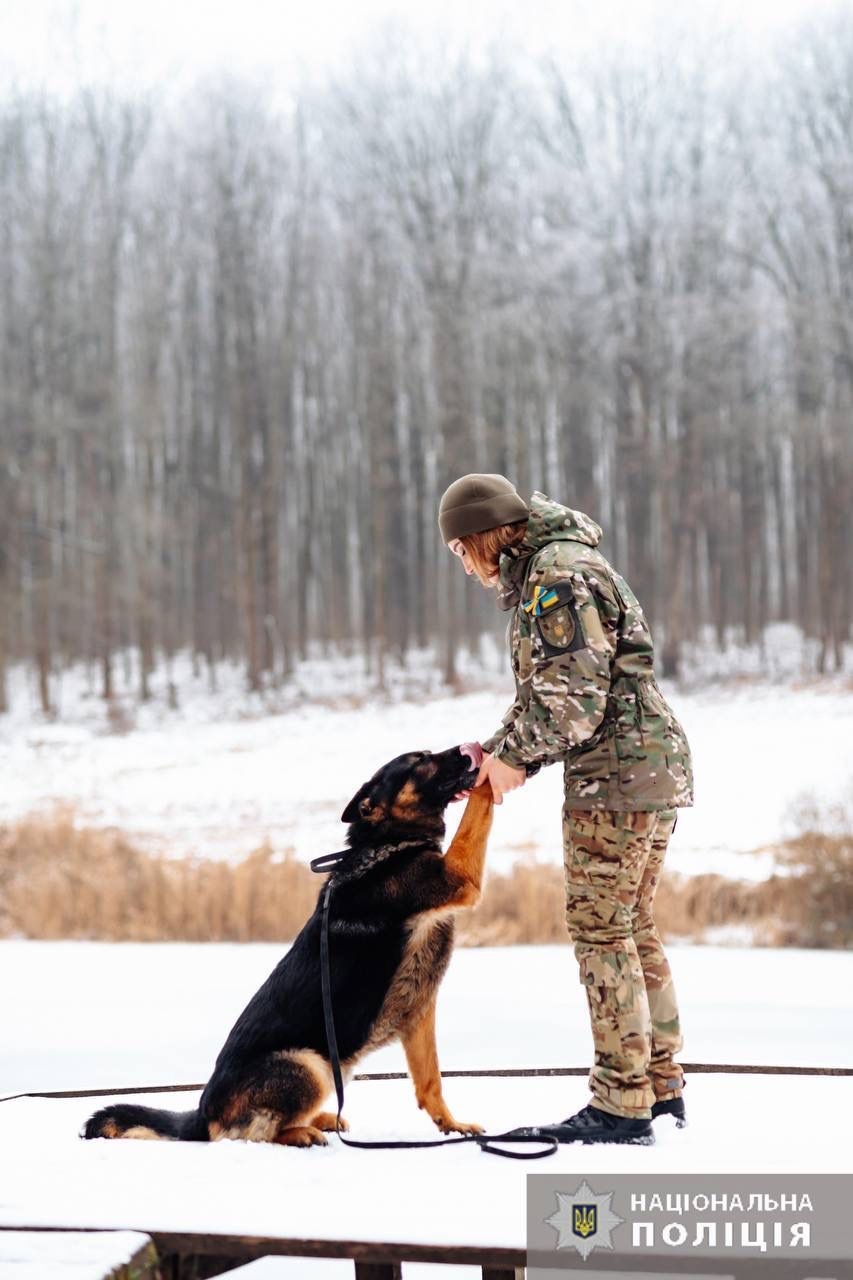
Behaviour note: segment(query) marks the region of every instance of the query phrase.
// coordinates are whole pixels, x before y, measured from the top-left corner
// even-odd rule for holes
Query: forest
[[[291,90],[222,76],[187,89],[138,92],[86,83],[66,93],[0,88],[0,710],[6,709],[10,668],[25,663],[50,714],[55,676],[71,663],[89,663],[103,699],[114,698],[123,654],[134,653],[141,701],[159,664],[186,652],[214,686],[219,663],[241,663],[249,690],[278,687],[313,649],[361,653],[381,684],[386,664],[428,646],[452,688],[460,654],[506,621],[487,594],[465,579],[437,533],[437,502],[448,483],[467,470],[495,471],[588,513],[605,528],[603,550],[630,582],[651,620],[666,675],[703,629],[752,643],[772,621],[792,621],[817,642],[820,672],[841,667],[853,602],[853,14],[812,20],[756,60],[731,47],[675,38],[643,58],[615,47],[596,58],[522,60],[498,45],[484,55],[375,39],[346,74]]]

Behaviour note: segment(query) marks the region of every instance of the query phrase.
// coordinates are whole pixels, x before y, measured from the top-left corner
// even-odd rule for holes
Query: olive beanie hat
[[[526,520],[530,510],[510,481],[502,475],[491,473],[472,473],[464,476],[452,483],[442,496],[439,509],[439,527],[445,543],[506,524]]]

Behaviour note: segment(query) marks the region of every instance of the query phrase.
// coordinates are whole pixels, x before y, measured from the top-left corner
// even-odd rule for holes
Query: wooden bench
[[[349,1259],[354,1263],[354,1280],[402,1280],[402,1264],[412,1262],[480,1266],[483,1280],[524,1280],[528,1263],[541,1270],[577,1271],[579,1280],[588,1264],[574,1251],[529,1256],[523,1251],[485,1247],[425,1245],[398,1243],[266,1239],[153,1233],[153,1238],[161,1262],[163,1280],[207,1280],[261,1257],[278,1256]],[[651,1256],[608,1253],[597,1269],[606,1266],[608,1274],[630,1277],[643,1273],[655,1278],[664,1273],[669,1276],[718,1276],[741,1280],[851,1280],[851,1260],[710,1257],[673,1257],[670,1253],[657,1251]]]
[[[36,1230],[26,1231],[0,1229],[0,1276],[23,1280],[44,1280],[45,1275],[60,1280],[77,1280],[78,1276],[90,1280],[159,1280],[162,1273],[155,1246],[150,1237],[140,1232],[124,1231],[101,1232]]]
[[[317,1240],[207,1234],[116,1231],[104,1230],[74,1231],[48,1228],[21,1230],[0,1227],[0,1275],[14,1274],[16,1280],[27,1280],[28,1268],[36,1280],[48,1274],[58,1280],[75,1280],[84,1270],[86,1280],[208,1280],[267,1256],[346,1259],[353,1262],[355,1280],[401,1280],[403,1262],[479,1266],[483,1280],[524,1280],[527,1264],[546,1270],[584,1272],[585,1263],[578,1253],[527,1255],[521,1250],[471,1246],[450,1246],[323,1239]],[[629,1277],[637,1274],[681,1276],[717,1276],[743,1280],[850,1280],[851,1260],[675,1256],[658,1252],[646,1255],[607,1254],[607,1273]]]
[[[280,1256],[307,1258],[333,1258],[353,1262],[355,1280],[401,1280],[403,1262],[480,1266],[483,1280],[523,1280],[526,1260],[524,1251],[484,1247],[350,1241],[284,1239],[210,1236],[154,1233],[152,1237],[164,1269],[164,1280],[200,1280],[219,1275],[261,1257]]]

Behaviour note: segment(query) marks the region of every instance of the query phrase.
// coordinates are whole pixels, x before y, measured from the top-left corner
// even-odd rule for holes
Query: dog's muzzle
[[[484,752],[482,746],[476,742],[459,745],[459,749],[461,754],[469,758],[473,768],[479,769],[484,757]]]

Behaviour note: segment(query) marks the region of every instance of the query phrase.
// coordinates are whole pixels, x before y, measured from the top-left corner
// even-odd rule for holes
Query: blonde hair
[[[500,555],[503,550],[520,542],[526,532],[527,520],[498,526],[494,528],[464,536],[459,539],[472,565],[477,578],[484,587],[492,587],[494,578],[498,571]]]

